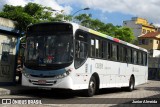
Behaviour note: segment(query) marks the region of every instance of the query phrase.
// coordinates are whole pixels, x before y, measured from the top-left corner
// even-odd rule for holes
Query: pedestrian
[[[22,64],[21,59],[18,59],[17,64],[16,72],[18,76],[18,83],[21,84],[22,78]]]

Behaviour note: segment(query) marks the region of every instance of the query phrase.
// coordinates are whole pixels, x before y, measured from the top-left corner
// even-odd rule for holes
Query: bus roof
[[[99,32],[86,27],[80,25],[76,23],[70,22],[45,22],[43,23],[39,23],[28,26],[28,27],[36,25],[47,24],[62,23],[72,24],[73,26],[77,26],[81,29],[88,32],[96,35],[97,36],[105,38],[115,42],[123,44],[127,46],[134,47],[132,48],[138,49],[143,51],[148,52],[146,49],[139,47],[130,43],[124,41],[110,36]]]
[[[97,36],[98,36],[108,39],[112,41],[126,45],[132,47],[143,51],[148,52],[146,49],[139,47],[130,43],[124,41],[110,36],[99,32],[86,27],[79,25],[75,23],[72,23],[72,25],[78,25],[80,29],[82,29],[86,31],[96,35]]]

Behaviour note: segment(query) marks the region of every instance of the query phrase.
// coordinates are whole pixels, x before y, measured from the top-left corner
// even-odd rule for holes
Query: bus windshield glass
[[[32,34],[27,36],[26,42],[27,46],[26,47],[25,63],[27,63],[29,65],[48,65],[59,64],[70,63],[73,59],[73,47],[72,38],[72,34],[66,33],[59,33],[55,34],[51,33],[52,34],[46,34],[34,33]]]

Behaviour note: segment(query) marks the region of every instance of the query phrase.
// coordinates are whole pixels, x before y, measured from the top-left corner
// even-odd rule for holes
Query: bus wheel
[[[134,90],[135,83],[134,78],[135,77],[131,76],[129,84],[128,91],[132,92],[130,91]]]
[[[90,97],[94,95],[96,91],[96,81],[94,76],[92,76],[90,80],[87,92],[87,96]]]

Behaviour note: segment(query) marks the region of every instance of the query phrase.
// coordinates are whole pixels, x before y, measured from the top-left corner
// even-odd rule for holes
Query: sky
[[[64,10],[63,14],[72,15],[79,10],[80,10],[87,7],[91,8],[89,10],[85,10],[79,11],[76,15],[85,13],[86,14],[92,14],[92,18],[97,19],[105,23],[111,23],[115,25],[122,25],[124,20],[131,20],[132,17],[140,17],[148,20],[149,23],[152,23],[158,26],[160,26],[160,0],[0,0],[0,12],[5,4],[17,6],[18,5],[25,6],[27,3],[32,2],[46,6],[53,8],[51,9],[60,10],[58,11]]]

